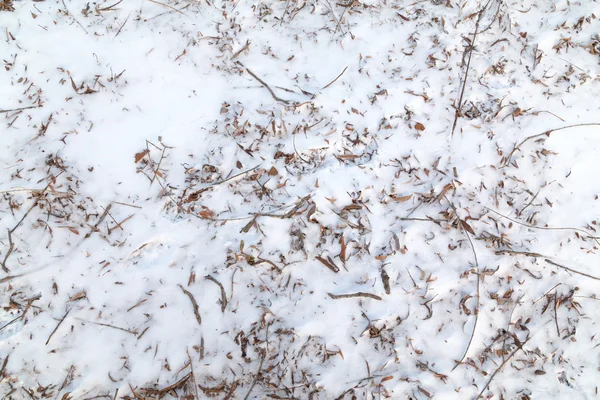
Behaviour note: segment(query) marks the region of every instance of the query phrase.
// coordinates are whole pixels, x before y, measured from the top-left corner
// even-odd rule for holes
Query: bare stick
[[[549,137],[552,132],[563,130],[575,127],[590,126],[600,126],[600,123],[582,123],[580,124],[575,124],[553,129],[548,130],[539,134],[533,135],[526,138],[514,147],[507,157],[504,163],[504,167],[508,166],[515,152],[520,149],[522,145],[530,140],[540,137],[545,136]]]
[[[180,13],[181,15],[185,15],[184,13],[177,9],[167,4],[154,0],[147,0],[149,1],[156,4],[161,5],[172,10],[173,11]]]
[[[547,259],[545,259],[546,262],[557,267],[561,268],[573,273],[587,277],[596,280],[600,280],[600,278],[581,272],[565,266],[558,264],[551,260]]]
[[[67,15],[71,16],[75,21],[83,30],[87,35],[88,33],[88,32],[85,28],[79,21],[79,20],[72,15],[68,9],[64,1],[65,0],[62,0],[62,3],[65,8]]]
[[[96,12],[105,11],[112,11],[113,7],[114,7],[121,3],[124,0],[119,0],[118,2],[113,4],[113,5],[107,7],[96,9]]]
[[[116,204],[130,207],[139,209],[143,209],[141,208],[143,207],[135,205],[131,204],[124,203],[115,201],[114,204]]]
[[[470,67],[472,55],[475,45],[477,36],[479,32],[479,25],[482,19],[483,15],[487,8],[489,4],[490,0],[488,0],[484,7],[478,12],[479,14],[473,35],[473,39],[467,47],[465,51],[469,53],[464,55],[467,56],[467,62],[464,76],[462,82],[462,86],[457,105],[454,119],[451,132],[451,136],[453,136],[457,123],[463,103],[463,99]]]
[[[492,374],[484,387],[476,398],[476,400],[482,397],[483,394],[490,384],[493,379],[497,374],[512,357],[520,350],[522,350],[522,347],[528,342],[531,337],[529,337],[517,347],[501,364]]]
[[[288,8],[290,1],[291,0],[287,0],[286,3],[283,14],[282,15],[280,19],[280,25],[284,24],[283,23],[284,18],[287,13]]]
[[[38,204],[41,197],[49,187],[51,183],[48,183],[44,189],[37,195],[36,199],[32,205],[26,212],[16,225],[10,230],[10,233],[14,233],[14,232],[21,224],[29,214]],[[63,173],[61,172],[57,177],[61,174]]]
[[[337,81],[346,71],[348,68],[348,66],[346,66],[340,74],[333,80],[328,84],[321,89],[322,90],[326,89],[327,88]]]
[[[198,391],[198,386],[196,382],[194,369],[192,360],[188,350],[186,346],[186,353],[188,357],[190,367],[191,371],[191,377],[193,381],[193,385],[195,389],[196,399],[198,400],[200,399]]]
[[[3,362],[2,366],[0,369],[0,378],[1,380],[4,376],[4,373],[9,360],[10,354],[8,354],[5,358]]]
[[[543,230],[569,230],[584,233],[588,237],[595,240],[599,245],[600,243],[595,236],[588,232],[582,229],[569,227],[561,228],[563,227],[541,227],[524,223],[509,217],[487,207],[484,207],[488,210],[506,219],[515,223],[529,228]]]
[[[557,293],[554,293],[554,310],[555,324],[558,338],[560,339],[561,337],[560,331],[558,323],[558,317],[557,312],[558,302]]]
[[[424,218],[405,217],[401,217],[396,219],[403,221],[415,221],[432,222],[438,224],[442,222],[446,222],[446,220],[442,219]]]
[[[244,398],[244,400],[247,400],[249,397],[253,389],[257,382],[262,369],[262,367],[264,362],[265,356],[263,355],[260,361],[259,367],[257,371],[253,382],[248,392]]]
[[[200,326],[201,324],[201,317],[199,311],[199,307],[192,293],[185,289],[182,285],[178,285],[186,296],[189,298],[192,304],[194,313],[197,321]]]
[[[221,295],[221,309],[222,313],[224,313],[227,305],[227,299],[224,287],[223,286],[220,282],[210,275],[208,275],[204,278],[213,282],[219,286]]]
[[[547,257],[539,253],[524,251],[503,250],[499,250],[494,253],[497,255],[506,255],[504,254],[513,255],[522,255],[532,257]]]
[[[470,244],[474,257],[476,267],[477,283],[477,299],[476,308],[474,313],[475,317],[473,328],[466,348],[461,358],[453,368],[452,370],[456,369],[462,363],[468,352],[473,340],[477,326],[479,313],[480,299],[480,280],[479,267],[477,255],[472,241],[469,234],[465,228],[463,220],[459,216],[457,211],[453,204],[452,204],[444,194],[444,197],[449,204],[453,210],[456,217],[459,218],[459,226],[466,236]]]
[[[70,310],[67,310],[63,317],[60,320],[54,329],[49,336],[45,344],[46,345],[48,345],[52,337],[58,329],[63,322],[67,316],[69,314]]]
[[[94,232],[98,232],[98,228],[100,225],[104,220],[109,213],[112,207],[112,203],[106,207],[106,208],[103,213],[98,220],[91,230],[86,235],[84,238],[85,239],[89,238]]]
[[[479,268],[477,255],[472,241],[469,234],[465,228],[466,223],[459,217],[457,210],[453,204],[449,201],[445,195],[444,196],[444,197],[449,204],[450,206],[453,210],[455,215],[459,220],[459,225],[461,229],[465,234],[470,244],[474,257],[475,265]]]
[[[481,280],[479,272],[477,272],[477,303],[475,313],[475,318],[473,328],[471,333],[470,338],[463,354],[461,358],[452,369],[452,371],[462,364],[469,350],[473,340],[477,326],[479,313],[480,291],[480,280]]]
[[[269,85],[256,75],[250,70],[242,64],[240,63],[251,76],[264,86],[275,100],[284,104],[288,105],[291,103],[287,100],[282,99],[276,95]]]
[[[353,293],[337,295],[330,293],[327,294],[333,299],[357,298],[361,298],[361,297],[374,299],[377,300],[381,300],[383,299],[379,296],[370,293],[360,292],[356,292],[358,293]]]
[[[261,166],[263,164],[260,164],[256,166],[247,170],[241,172],[237,174],[220,181],[214,183],[207,187],[206,189],[222,184],[229,181],[246,174],[255,170]]]
[[[128,21],[130,15],[128,15],[123,23],[118,30],[114,37],[115,38],[120,34],[123,28]]]
[[[39,105],[32,105],[34,106],[29,106],[17,108],[11,109],[0,110],[0,114],[5,113],[7,113],[15,111],[19,111],[29,109],[37,108],[41,108],[41,106]]]
[[[6,267],[6,263],[8,259],[14,248],[14,244],[12,241],[12,235],[11,231],[7,229],[8,235],[9,244],[9,248],[6,254],[2,263],[2,268],[6,273],[10,272],[9,268]]]
[[[137,331],[134,331],[108,324],[104,323],[91,321],[79,318],[76,318],[76,319],[86,323],[90,323],[95,325],[107,327],[126,332],[137,336]]]

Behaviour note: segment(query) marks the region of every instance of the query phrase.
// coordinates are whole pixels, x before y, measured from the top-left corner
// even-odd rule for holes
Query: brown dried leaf
[[[412,194],[404,196],[400,196],[393,194],[392,193],[389,197],[395,201],[400,203],[405,202],[411,199],[412,198]]]
[[[139,163],[149,152],[149,150],[147,149],[143,151],[135,154],[135,163]]]
[[[345,240],[343,234],[340,239],[340,244],[341,248],[340,253],[340,258],[341,260],[345,265],[346,261],[346,245]]]
[[[475,235],[475,234],[471,226],[463,220],[460,220],[461,226],[468,232],[473,235]]]
[[[69,298],[69,302],[71,302],[87,298],[87,294],[85,291],[81,291],[77,293]]]
[[[206,219],[211,219],[215,216],[214,212],[209,209],[204,207],[204,209],[198,213],[199,216]]]
[[[418,121],[415,125],[415,129],[419,131],[423,131],[425,130],[425,126],[421,123],[418,123]]]

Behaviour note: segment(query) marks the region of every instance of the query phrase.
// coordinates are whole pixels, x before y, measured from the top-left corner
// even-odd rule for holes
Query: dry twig
[[[221,309],[222,313],[224,313],[226,309],[227,305],[227,299],[225,290],[223,286],[220,282],[210,275],[208,275],[204,278],[213,282],[219,286],[221,295]]]
[[[189,298],[192,304],[195,317],[199,325],[201,325],[201,317],[199,311],[199,307],[192,293],[185,289],[182,285],[178,285],[186,296]]]
[[[358,292],[354,293],[344,294],[339,295],[331,294],[333,293],[328,293],[329,296],[333,299],[357,298],[369,298],[377,300],[381,300],[383,299],[379,296],[374,294],[363,292]]]

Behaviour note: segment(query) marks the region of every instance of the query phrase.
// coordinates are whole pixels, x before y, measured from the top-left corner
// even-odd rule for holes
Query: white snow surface
[[[597,1],[505,0],[346,1],[320,0],[256,1],[183,0],[39,1],[0,1],[0,119],[0,380],[0,394],[8,399],[205,399],[475,399],[597,399],[600,353],[597,322],[600,317],[598,242],[600,191],[596,176],[600,146],[600,5]]]

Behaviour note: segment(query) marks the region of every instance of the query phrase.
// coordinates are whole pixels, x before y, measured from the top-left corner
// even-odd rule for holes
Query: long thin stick
[[[262,369],[265,357],[264,354],[260,361],[259,367],[256,374],[253,382],[248,392],[244,398],[244,400],[247,400],[249,397],[252,391],[258,380],[258,378]]]
[[[346,66],[340,74],[333,80],[321,89],[322,90],[323,90],[327,88],[337,81],[346,71],[348,68],[348,66]]]
[[[546,262],[557,267],[561,268],[573,273],[587,277],[596,280],[600,280],[600,278],[581,272],[565,266],[558,264],[551,260],[547,259],[545,259]]]
[[[201,317],[199,311],[199,307],[192,293],[186,290],[182,285],[178,285],[186,296],[190,299],[191,302],[193,307],[193,311],[195,315],[195,317],[199,325],[201,325]]]
[[[185,15],[184,13],[177,9],[167,4],[154,0],[147,0],[149,1],[156,4],[161,5],[170,9],[173,11],[177,12],[183,15]]]
[[[282,99],[276,95],[269,85],[256,75],[250,70],[242,64],[240,63],[250,75],[260,83],[267,89],[273,98],[277,101],[287,105],[291,103],[287,100]]]
[[[539,134],[533,135],[526,138],[514,147],[507,157],[504,163],[504,167],[508,166],[515,152],[520,149],[522,145],[530,140],[543,136],[549,136],[553,132],[571,128],[575,127],[590,126],[600,126],[600,123],[583,123],[579,124],[575,124],[553,129],[548,130]]]
[[[48,345],[52,337],[58,329],[63,322],[67,316],[69,314],[70,310],[67,310],[63,317],[60,320],[54,329],[49,336],[45,344],[46,345]]]
[[[223,286],[220,282],[210,275],[208,275],[204,278],[213,282],[219,286],[221,295],[221,309],[222,313],[224,313],[227,306],[227,299],[225,290]]]
[[[444,194],[444,197],[453,210],[456,218],[459,218],[459,226],[466,236],[470,244],[472,250],[477,271],[476,273],[477,277],[477,301],[475,313],[475,318],[473,328],[466,348],[460,360],[455,365],[452,370],[456,369],[460,365],[461,365],[468,352],[473,340],[476,330],[478,321],[480,302],[480,283],[481,277],[479,271],[479,267],[478,260],[474,245],[470,237],[469,233],[465,228],[463,220],[461,220],[455,207],[448,199]]]
[[[569,227],[561,228],[563,227],[541,227],[524,223],[502,214],[494,210],[484,206],[488,210],[510,221],[523,226],[534,229],[543,230],[569,230],[579,232],[586,234],[589,238],[593,239],[599,244],[598,240],[595,236],[588,232],[582,229]]]
[[[337,295],[330,293],[327,294],[333,299],[358,298],[363,297],[374,299],[377,300],[381,300],[383,299],[379,296],[370,293],[360,292],[356,292],[358,293],[353,293]]]
[[[95,325],[107,327],[126,332],[137,336],[137,331],[134,331],[123,328],[105,323],[91,321],[80,318],[75,318],[78,320],[86,323],[90,323]]]
[[[85,28],[79,21],[78,19],[74,17],[68,9],[64,1],[65,0],[62,0],[62,3],[65,8],[67,15],[71,16],[75,21],[83,30],[87,35],[88,33],[88,32]]]
[[[42,107],[39,105],[35,105],[31,106],[23,107],[11,109],[0,110],[0,114],[5,113],[7,113],[15,111],[19,111],[29,109],[38,108]]]
[[[7,229],[8,235],[9,244],[9,248],[6,254],[2,263],[2,268],[6,273],[10,272],[9,268],[6,267],[6,263],[8,259],[14,248],[14,244],[12,240],[12,235],[11,230]]]
[[[522,347],[528,342],[531,337],[529,337],[508,356],[494,372],[490,377],[486,384],[476,398],[476,400],[482,397],[483,394],[490,384],[493,379],[497,374],[511,358],[515,355],[517,351],[522,350]]]
[[[479,25],[483,16],[483,14],[486,10],[491,0],[488,0],[484,7],[478,12],[479,14],[474,31],[472,40],[465,51],[468,51],[468,57],[464,77],[462,83],[462,88],[459,97],[457,106],[455,111],[455,115],[451,132],[451,136],[453,136],[457,123],[463,103],[463,99],[470,67],[472,55],[475,45],[477,36],[479,32]]]

